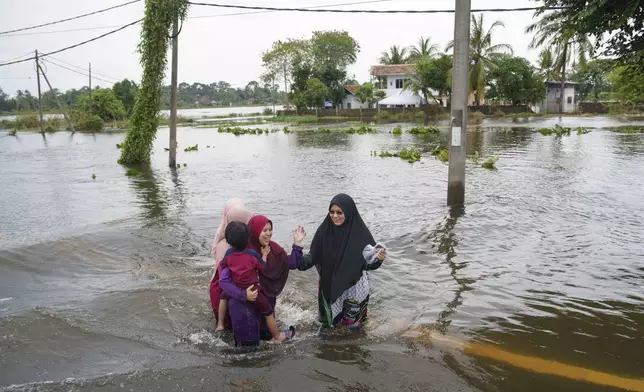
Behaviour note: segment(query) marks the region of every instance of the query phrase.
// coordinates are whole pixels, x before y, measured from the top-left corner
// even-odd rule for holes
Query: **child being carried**
[[[234,221],[229,223],[225,230],[225,239],[231,247],[221,262],[221,267],[229,269],[234,283],[241,289],[247,290],[250,287],[258,291],[257,299],[251,304],[266,318],[267,325],[274,342],[282,342],[285,338],[285,334],[279,332],[274,315],[273,310],[267,297],[260,287],[258,272],[262,270],[265,266],[266,261],[255,251],[246,247],[250,236],[250,232],[248,226],[242,222]],[[222,293],[219,306],[217,330],[224,330],[223,321],[227,311],[228,296],[224,293]]]

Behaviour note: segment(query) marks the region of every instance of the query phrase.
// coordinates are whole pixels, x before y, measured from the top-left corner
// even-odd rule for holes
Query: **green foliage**
[[[198,144],[193,145],[195,146],[190,146],[184,149],[184,152],[198,151]]]
[[[585,67],[577,67],[572,75],[570,75],[570,80],[574,81],[579,83],[579,89],[582,100],[598,101],[611,92],[611,84],[609,76],[615,67],[614,61],[606,59],[597,59],[589,61]]]
[[[133,81],[127,80],[129,79],[125,79],[116,83],[112,86],[112,90],[114,94],[122,103],[126,113],[128,117],[132,115],[133,110],[138,90],[138,85]]]
[[[122,144],[117,143],[116,146],[117,149],[121,149],[122,148]]]
[[[79,97],[77,106],[80,111],[88,114],[97,115],[104,121],[109,121],[120,120],[126,117],[127,113],[123,104],[111,89],[97,89],[92,91],[91,100],[90,102],[89,93]]]
[[[396,45],[392,45],[388,52],[382,52],[380,59],[380,63],[388,65],[397,64],[404,64],[409,61],[408,50],[407,48]]]
[[[97,177],[96,176],[96,174],[92,174],[92,178],[94,181]]]
[[[143,68],[143,75],[138,97],[135,103],[131,120],[132,128],[125,139],[119,163],[125,164],[140,163],[149,161],[151,150],[157,132],[161,92],[167,63],[167,54],[172,32],[172,25],[176,18],[183,22],[187,12],[188,4],[186,0],[146,0],[145,14],[141,31],[141,40],[138,50],[141,55],[141,64]]]
[[[581,135],[590,133],[592,131],[588,129],[583,127],[576,127],[577,135]]]
[[[228,133],[233,134],[237,136],[248,134],[260,135],[265,133],[269,133],[269,129],[253,128],[229,127],[220,127],[218,130],[219,133]],[[288,127],[284,127],[284,133],[289,133]]]
[[[80,115],[72,116],[72,120],[77,131],[99,132],[104,129],[104,122],[99,116],[95,115],[86,115],[82,114]]]
[[[397,126],[393,129],[392,134],[395,135],[402,135],[403,131],[401,126]]]
[[[496,27],[505,27],[504,23],[500,21],[496,21],[492,23],[489,29],[485,31],[483,13],[477,17],[474,13],[471,17],[470,40],[470,62],[469,79],[470,91],[476,93],[476,100],[478,103],[483,102],[485,94],[485,86],[490,72],[498,68],[497,59],[501,54],[506,52],[512,54],[512,49],[510,45],[506,44],[493,44],[492,34]],[[454,45],[453,41],[449,41],[446,49],[451,49]]]
[[[644,27],[644,3],[640,0],[607,0],[590,2],[586,0],[542,0],[543,8],[537,12],[536,16],[549,13],[545,7],[561,7],[565,9],[559,11],[559,20],[566,30],[573,31],[577,34],[587,36],[593,36],[596,40],[596,49],[602,48],[606,56],[617,58],[621,63],[628,63],[644,71],[644,35],[640,33]]]
[[[496,61],[497,67],[492,70],[489,75],[489,81],[490,89],[488,93],[488,99],[493,100],[507,100],[511,101],[513,105],[525,104],[529,104],[542,101],[546,95],[546,87],[543,81],[529,61],[523,58],[509,55],[501,55]]]
[[[499,157],[497,154],[496,156],[488,158],[481,166],[483,168],[485,168],[491,170],[496,170],[496,162],[498,161]]]
[[[644,104],[644,81],[644,66],[628,65],[617,68],[609,77],[609,79],[612,83],[613,87],[613,96],[624,103],[630,105],[640,105]]]
[[[568,136],[572,133],[572,128],[568,127],[564,127],[558,124],[557,123],[554,127],[550,128],[543,128],[538,130],[538,132],[545,136],[550,136],[554,134],[557,137]],[[589,133],[582,127],[575,128],[579,134]],[[581,129],[581,133],[580,132]]]
[[[442,162],[448,162],[449,160],[449,150],[445,149],[440,149],[436,155],[438,159]]]
[[[414,127],[412,128],[408,131],[410,134],[419,135],[434,133],[439,133],[439,129],[437,127],[431,126],[429,127]]]
[[[418,40],[418,44],[410,47],[410,54],[408,58],[408,62],[413,62],[423,57],[434,57],[439,51],[438,45],[434,44],[431,44],[431,38],[425,38],[421,36]]]
[[[355,95],[359,102],[368,104],[373,103],[375,98],[374,93],[374,87],[372,83],[365,83],[360,86],[357,90]]]
[[[644,126],[623,126],[621,127],[611,128],[610,130],[615,132],[629,134],[635,134],[637,133],[644,134]]]
[[[262,58],[263,66],[268,74],[273,75],[277,81],[283,81],[285,91],[288,91],[288,82],[293,71],[294,61],[296,57],[301,56],[310,51],[310,42],[306,40],[288,40],[286,41],[278,41],[274,42],[271,49],[263,53]]]
[[[420,151],[419,151],[414,147],[413,146],[409,148],[405,147],[402,148],[399,154],[399,157],[409,162],[409,163],[413,163],[419,161],[420,161],[421,157]]]
[[[423,97],[428,105],[432,100],[441,105],[440,101],[434,96],[433,91],[437,91],[442,95],[447,94],[451,71],[445,67],[451,67],[451,58],[447,56],[442,56],[438,58],[432,58],[425,56],[415,60],[412,66],[411,74],[407,76],[408,79],[405,84],[404,88],[416,95]],[[429,121],[429,113],[425,111],[424,124],[427,125]]]

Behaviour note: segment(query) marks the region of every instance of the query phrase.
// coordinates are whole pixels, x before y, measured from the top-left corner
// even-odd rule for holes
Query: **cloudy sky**
[[[347,30],[359,43],[361,48],[357,63],[350,67],[349,76],[354,75],[360,82],[368,80],[370,66],[377,63],[381,52],[395,44],[408,46],[415,43],[420,36],[431,37],[432,41],[443,47],[453,36],[453,14],[335,14],[278,12],[244,13],[251,12],[191,5],[179,42],[179,81],[209,83],[223,79],[236,87],[245,86],[249,81],[258,79],[262,72],[261,53],[270,47],[273,42],[280,39],[309,37],[316,30]],[[48,52],[91,38],[143,17],[144,1],[101,14],[34,30],[0,36],[0,62],[8,61],[33,51]],[[108,82],[125,78],[140,80],[141,72],[136,47],[139,41],[140,26],[136,25],[97,41],[56,55],[52,61],[82,73],[91,61],[95,76],[105,81],[94,80],[94,85],[111,86]],[[122,0],[0,0],[0,30],[4,31],[57,20],[127,2]],[[217,0],[229,4],[292,7],[311,7],[363,2],[359,4],[334,7],[346,9],[454,9],[454,0],[392,0],[386,1],[348,0]],[[493,42],[510,44],[517,55],[536,61],[537,51],[527,49],[531,37],[524,34],[525,26],[533,21],[533,13],[529,12],[485,13],[486,28],[495,20],[502,20],[506,26],[495,31]],[[19,89],[37,91],[33,61],[15,65],[0,67],[0,88],[12,95]],[[87,77],[49,63],[46,72],[54,87],[61,89],[78,88],[87,84]],[[529,0],[472,0],[472,8],[509,8],[534,6],[536,2]]]

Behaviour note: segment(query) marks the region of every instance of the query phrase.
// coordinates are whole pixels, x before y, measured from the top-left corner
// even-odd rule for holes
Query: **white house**
[[[375,65],[371,67],[370,73],[374,82],[374,88],[385,91],[386,97],[377,103],[381,107],[418,107],[425,102],[423,98],[409,91],[404,89],[406,79],[413,71],[412,66],[408,64],[397,64],[393,65]],[[442,102],[445,107],[447,103],[447,97],[436,97]],[[431,92],[436,96],[438,92]]]
[[[346,109],[354,109],[367,108],[370,106],[366,103],[361,103],[357,98],[355,94],[358,89],[361,85],[346,85],[344,87],[346,94],[345,98],[340,102],[340,107]]]
[[[546,82],[547,92],[545,99],[541,102],[532,106],[531,109],[536,113],[557,113],[560,111],[561,93],[561,82],[551,81]],[[578,110],[580,98],[578,92],[579,87],[577,82],[565,82],[563,93],[563,112],[573,112]]]

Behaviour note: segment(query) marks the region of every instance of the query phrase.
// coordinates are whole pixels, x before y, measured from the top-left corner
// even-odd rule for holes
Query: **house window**
[[[572,99],[574,99],[570,96],[568,97],[567,98],[567,104],[572,104]]]
[[[403,87],[403,79],[396,79],[396,86],[395,84],[396,89],[402,89]]]

